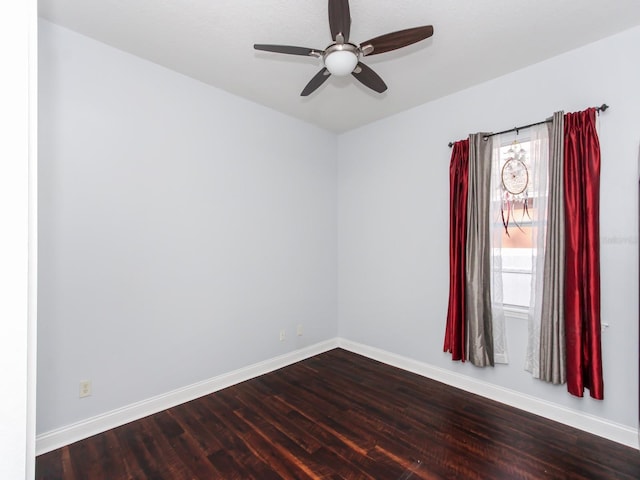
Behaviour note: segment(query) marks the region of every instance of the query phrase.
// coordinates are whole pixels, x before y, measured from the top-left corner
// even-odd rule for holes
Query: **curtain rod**
[[[520,132],[518,131],[542,124],[551,122],[551,118],[546,120],[537,122],[522,126],[516,127],[498,132],[489,134],[484,137],[486,139],[493,136],[511,132]],[[603,112],[610,108],[607,104],[602,104],[601,106],[595,107],[597,112]],[[454,142],[449,142],[448,146],[451,148],[454,144]]]

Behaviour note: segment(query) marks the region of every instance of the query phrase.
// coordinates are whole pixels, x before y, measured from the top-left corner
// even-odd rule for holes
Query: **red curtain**
[[[468,183],[469,139],[454,143],[450,167],[450,279],[448,311],[444,345],[444,351],[452,353],[452,360],[465,360],[465,300],[466,266],[465,258],[466,246],[467,203]]]
[[[565,323],[567,386],[571,394],[582,397],[585,388],[589,389],[591,397],[603,400],[603,388],[601,342],[600,297],[599,230],[600,147],[596,127],[596,110],[590,107],[587,111],[565,114],[564,148],[565,230],[566,240]]]

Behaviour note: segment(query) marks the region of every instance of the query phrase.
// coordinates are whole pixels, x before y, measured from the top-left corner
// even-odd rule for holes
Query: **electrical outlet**
[[[280,332],[279,338],[281,342],[285,341],[286,339],[286,330],[284,329],[283,328]]]
[[[302,336],[303,334],[303,326],[302,324],[298,324],[297,327],[297,336]]]
[[[86,397],[91,395],[91,382],[92,381],[89,380],[85,381],[81,381],[79,385],[79,397],[82,398]]]

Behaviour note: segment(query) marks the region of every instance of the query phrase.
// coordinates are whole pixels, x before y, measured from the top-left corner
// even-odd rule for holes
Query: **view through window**
[[[529,140],[518,140],[501,146],[499,150],[499,158],[496,164],[501,180],[499,196],[501,204],[493,227],[501,229],[501,245],[503,296],[503,303],[506,307],[527,308],[530,303],[533,257],[533,220],[535,216],[536,185],[533,184],[533,180]]]

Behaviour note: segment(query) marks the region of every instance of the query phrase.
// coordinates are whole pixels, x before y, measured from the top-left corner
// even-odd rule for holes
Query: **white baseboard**
[[[580,412],[515,391],[501,387],[405,357],[344,339],[338,338],[338,346],[344,349],[401,369],[412,372],[443,383],[549,419],[596,435],[638,449],[638,430],[627,426],[608,421],[602,418]]]
[[[239,383],[287,366],[338,347],[338,339],[332,339],[261,362],[200,382],[117,409],[58,429],[41,434],[36,437],[36,456],[45,453],[108,430],[209,394]]]
[[[338,347],[381,362],[520,409],[637,449],[638,445],[638,430],[514,391],[379,349],[340,338],[335,338],[261,362],[145,400],[51,431],[38,435],[36,439],[36,454],[39,455],[167,409],[292,364]]]

